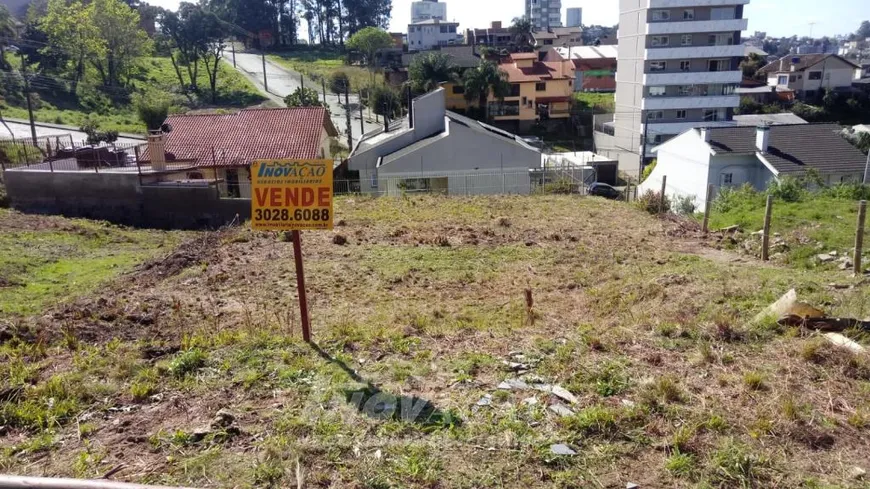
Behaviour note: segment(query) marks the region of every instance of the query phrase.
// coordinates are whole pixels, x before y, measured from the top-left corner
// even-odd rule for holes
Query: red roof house
[[[173,128],[165,137],[164,145],[167,161],[188,162],[195,167],[249,167],[254,160],[287,158],[300,159],[329,158],[329,138],[338,135],[326,109],[318,107],[300,108],[262,109],[246,109],[233,114],[171,115],[165,121]],[[151,161],[150,151],[146,150],[141,159]]]

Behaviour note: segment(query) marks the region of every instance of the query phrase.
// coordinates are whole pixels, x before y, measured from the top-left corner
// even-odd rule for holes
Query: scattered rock
[[[763,229],[752,233],[751,232],[751,236],[763,236],[764,233]]]
[[[842,270],[847,270],[852,269],[854,265],[851,259],[846,258],[842,258],[841,261],[839,268]]]
[[[335,234],[332,239],[333,244],[335,244],[341,246],[347,244],[347,239],[344,235],[340,234]]]
[[[623,406],[630,408],[632,408],[636,406],[636,403],[630,400],[626,399],[623,399],[620,401]]]
[[[578,403],[578,399],[571,393],[565,389],[557,385],[553,385],[551,390],[552,394],[572,404]]]
[[[822,263],[826,263],[831,262],[835,260],[835,256],[830,254],[818,254],[815,259]]]
[[[626,489],[639,489],[640,486],[637,484],[632,482],[628,482],[626,485]]]
[[[212,433],[212,430],[203,427],[196,429],[191,433],[190,438],[191,442],[196,443],[203,441],[206,437]]]
[[[831,251],[827,254],[833,257],[836,257],[840,254],[835,250],[833,251]]]
[[[229,411],[225,409],[220,409],[216,414],[211,423],[211,428],[216,429],[227,428],[234,424],[236,418],[234,414]]]
[[[492,395],[490,394],[486,394],[476,402],[477,407],[478,406],[487,406],[491,405],[492,401]]]
[[[551,453],[556,455],[567,456],[572,456],[578,453],[572,449],[564,444],[555,444],[550,446]]]
[[[340,227],[346,226],[346,221],[342,219],[339,220],[335,222],[335,226]]]
[[[724,233],[735,233],[740,231],[741,229],[739,225],[734,225],[723,228],[720,229],[719,232]]]
[[[558,415],[562,417],[570,416],[574,414],[574,413],[571,409],[564,405],[559,403],[549,405],[548,409]]]
[[[865,469],[860,467],[856,466],[849,470],[848,475],[849,479],[858,480],[864,479],[867,473]]]
[[[526,371],[530,369],[529,365],[523,363],[503,361],[503,364],[511,370],[515,372]]]
[[[539,404],[538,403],[538,399],[533,396],[522,400],[524,401],[521,402],[525,405],[529,405],[531,406]]]
[[[525,382],[521,380],[517,379],[507,379],[500,384],[499,384],[497,388],[503,390],[527,390],[531,387]]]

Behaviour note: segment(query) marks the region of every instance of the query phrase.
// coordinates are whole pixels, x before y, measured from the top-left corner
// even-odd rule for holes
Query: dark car
[[[592,184],[588,188],[588,194],[594,196],[602,197],[607,199],[616,200],[622,198],[621,192],[612,186],[604,183],[597,182]]]

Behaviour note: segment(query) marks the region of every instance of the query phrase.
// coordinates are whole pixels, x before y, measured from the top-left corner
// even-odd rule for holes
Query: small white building
[[[786,176],[800,176],[810,169],[816,169],[827,184],[861,181],[865,169],[866,157],[840,135],[840,125],[827,123],[749,127],[707,128],[691,129],[653,149],[657,156],[657,165],[649,177],[639,187],[639,192],[660,191],[663,177],[667,176],[666,193],[670,198],[692,196],[699,209],[705,205],[708,184],[714,185],[716,192],[725,187],[737,187],[748,184],[759,190],[765,189],[771,181]]]
[[[428,50],[440,46],[446,46],[459,44],[463,44],[463,38],[461,34],[458,34],[458,23],[454,22],[447,22],[437,19],[430,19],[408,25],[408,47],[409,51],[419,51]]]

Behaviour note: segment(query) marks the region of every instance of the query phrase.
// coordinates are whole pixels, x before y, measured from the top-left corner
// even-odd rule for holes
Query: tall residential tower
[[[566,27],[578,27],[582,25],[582,8],[576,7],[578,8],[566,8]]]
[[[525,14],[532,24],[535,31],[544,31],[550,28],[562,27],[561,6],[561,0],[525,0]]]
[[[617,82],[614,120],[615,144],[619,152],[620,170],[636,175],[641,163],[641,151],[646,150],[646,160],[653,156],[649,151],[656,145],[693,127],[730,125],[735,108],[739,107],[740,99],[735,93],[742,79],[739,65],[745,54],[740,32],[747,29],[748,20],[743,18],[744,7],[751,0],[620,0]]]
[[[447,21],[447,8],[445,3],[439,3],[438,0],[421,0],[419,1],[414,1],[411,6],[411,23],[416,23],[429,20]]]

